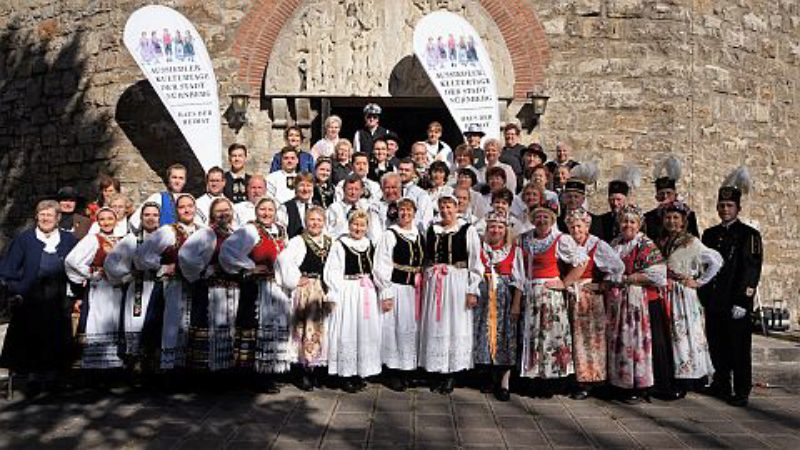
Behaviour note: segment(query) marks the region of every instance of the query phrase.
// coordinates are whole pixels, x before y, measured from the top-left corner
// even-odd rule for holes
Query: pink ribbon
[[[360,278],[360,286],[362,289],[363,304],[364,314],[364,319],[369,321],[370,317],[370,292],[374,292],[375,288],[370,277],[365,275]]]
[[[443,264],[435,264],[433,268],[435,279],[435,290],[436,312],[436,320],[437,322],[441,320],[441,315],[443,295],[443,282],[445,277],[448,273],[447,265]]]
[[[415,313],[416,321],[419,322],[421,315],[421,310],[423,278],[422,273],[417,273],[414,280],[415,294]]]

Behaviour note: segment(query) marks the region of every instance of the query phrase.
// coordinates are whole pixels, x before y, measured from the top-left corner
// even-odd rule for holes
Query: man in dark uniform
[[[576,179],[569,179],[565,185],[564,190],[561,195],[561,203],[560,214],[557,219],[557,225],[559,230],[565,233],[570,233],[565,219],[570,212],[583,207],[586,199],[586,184],[582,180]],[[600,221],[596,215],[589,213],[592,220],[590,227],[589,234],[597,235],[599,232]]]
[[[379,137],[384,138],[389,134],[389,130],[380,125],[380,117],[382,110],[380,106],[374,103],[369,103],[363,108],[364,120],[364,127],[356,131],[353,142],[354,152],[363,152],[370,155],[373,150],[373,141]]]
[[[610,210],[602,215],[598,216],[597,236],[606,242],[611,242],[619,233],[618,213],[627,203],[627,197],[630,191],[630,187],[627,182],[620,180],[612,180],[608,186],[608,203]]]
[[[655,182],[656,188],[656,200],[660,203],[657,207],[644,214],[645,223],[645,227],[644,231],[654,242],[658,242],[662,236],[663,232],[663,225],[664,207],[671,204],[677,200],[676,180],[667,176],[657,178]],[[700,237],[695,212],[690,210],[687,218],[688,224],[687,231],[696,237]]]
[[[753,310],[753,301],[760,278],[763,256],[761,236],[758,231],[738,220],[742,192],[737,187],[722,186],[718,194],[717,211],[722,223],[706,230],[703,235],[702,242],[722,255],[725,264],[715,278],[699,289],[700,298],[706,309],[706,330],[710,354],[715,371],[709,393],[725,399],[733,406],[747,406],[752,383],[751,348],[752,342],[750,317]],[[733,396],[731,396],[731,373],[733,373]]]

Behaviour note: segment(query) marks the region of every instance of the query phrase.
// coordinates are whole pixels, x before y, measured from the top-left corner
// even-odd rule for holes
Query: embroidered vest
[[[468,261],[467,238],[467,232],[470,226],[469,224],[464,224],[458,231],[454,232],[438,234],[434,232],[433,226],[429,227],[426,238],[425,247],[426,258],[429,258],[432,264],[466,265]]]
[[[306,247],[306,253],[299,267],[300,272],[304,275],[309,275],[321,277],[323,272],[324,264],[330,250],[332,242],[330,237],[326,236],[323,237],[323,244],[321,248],[307,235],[303,233],[302,238]]]
[[[392,259],[394,266],[390,280],[394,283],[414,286],[415,274],[421,272],[425,256],[423,243],[419,233],[414,241],[409,240],[395,230],[390,228],[389,231],[395,235],[396,241],[392,254]]]
[[[371,242],[367,249],[362,252],[358,252],[342,242],[345,253],[345,268],[344,275],[346,276],[371,275],[372,269],[372,261],[374,253],[374,248]]]
[[[559,235],[544,252],[533,255],[533,265],[531,277],[535,279],[556,278],[560,275],[556,251],[558,243],[563,235]]]

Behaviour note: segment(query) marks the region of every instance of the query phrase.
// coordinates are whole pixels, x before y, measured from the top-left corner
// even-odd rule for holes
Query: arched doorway
[[[526,91],[543,80],[543,69],[549,58],[544,33],[529,5],[521,0],[261,0],[251,10],[237,34],[236,51],[240,58],[239,78],[261,92],[261,109],[269,111],[273,136],[278,140],[282,129],[293,123],[307,129],[313,140],[321,136],[323,119],[334,112],[346,119],[342,136],[347,137],[362,123],[361,108],[371,100],[382,105],[385,112],[383,123],[401,133],[401,138],[407,143],[424,138],[426,125],[432,120],[444,122],[447,143],[458,144],[462,139],[448,112],[422,72],[415,68],[412,46],[413,29],[418,20],[429,12],[446,9],[462,15],[479,31],[493,61],[502,113],[513,99],[524,100]]]

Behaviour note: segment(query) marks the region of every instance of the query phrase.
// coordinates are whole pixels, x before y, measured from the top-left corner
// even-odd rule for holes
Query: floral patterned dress
[[[583,244],[576,244],[581,254],[586,255],[587,265],[579,281],[568,287],[567,293],[573,337],[573,350],[577,382],[584,383],[604,382],[607,378],[606,310],[604,297],[598,282],[604,278],[609,281],[619,281],[625,267],[618,255],[608,244],[597,237],[590,235]]]
[[[667,260],[669,283],[664,295],[670,307],[671,341],[675,379],[696,379],[713,375],[714,370],[710,356],[705,330],[704,310],[699,300],[696,289],[684,285],[681,280],[694,279],[700,287],[713,279],[722,266],[723,262],[721,255],[716,251],[705,246],[700,240],[688,233],[684,233],[676,238],[662,241],[661,249]]]
[[[526,300],[523,316],[521,371],[522,377],[550,379],[562,378],[574,373],[571,330],[566,301],[563,291],[550,289],[544,286],[547,281],[559,278],[559,261],[572,265],[574,256],[574,246],[570,246],[571,239],[562,239],[563,234],[554,227],[545,237],[540,239],[535,236],[536,229],[521,235],[518,242],[522,252],[527,278],[524,291]]]
[[[298,363],[307,367],[326,366],[328,357],[328,330],[327,323],[332,305],[326,301],[326,294],[322,281],[323,268],[332,244],[332,239],[325,235],[314,237],[307,233],[303,233],[290,239],[285,249],[278,257],[278,266],[284,288],[290,291],[294,309],[292,333],[294,343],[298,353]],[[303,286],[299,286],[301,278],[306,278],[307,282]]]
[[[652,387],[653,381],[652,341],[648,307],[648,300],[659,298],[657,288],[634,285],[624,285],[620,288],[612,289],[607,295],[608,316],[607,329],[608,353],[608,372],[609,382],[614,386],[626,389],[638,389]],[[666,269],[662,255],[654,243],[642,233],[638,233],[634,238],[628,241],[617,238],[610,244],[618,253],[625,265],[625,276],[637,273],[644,273],[649,281],[657,286],[666,286]]]

